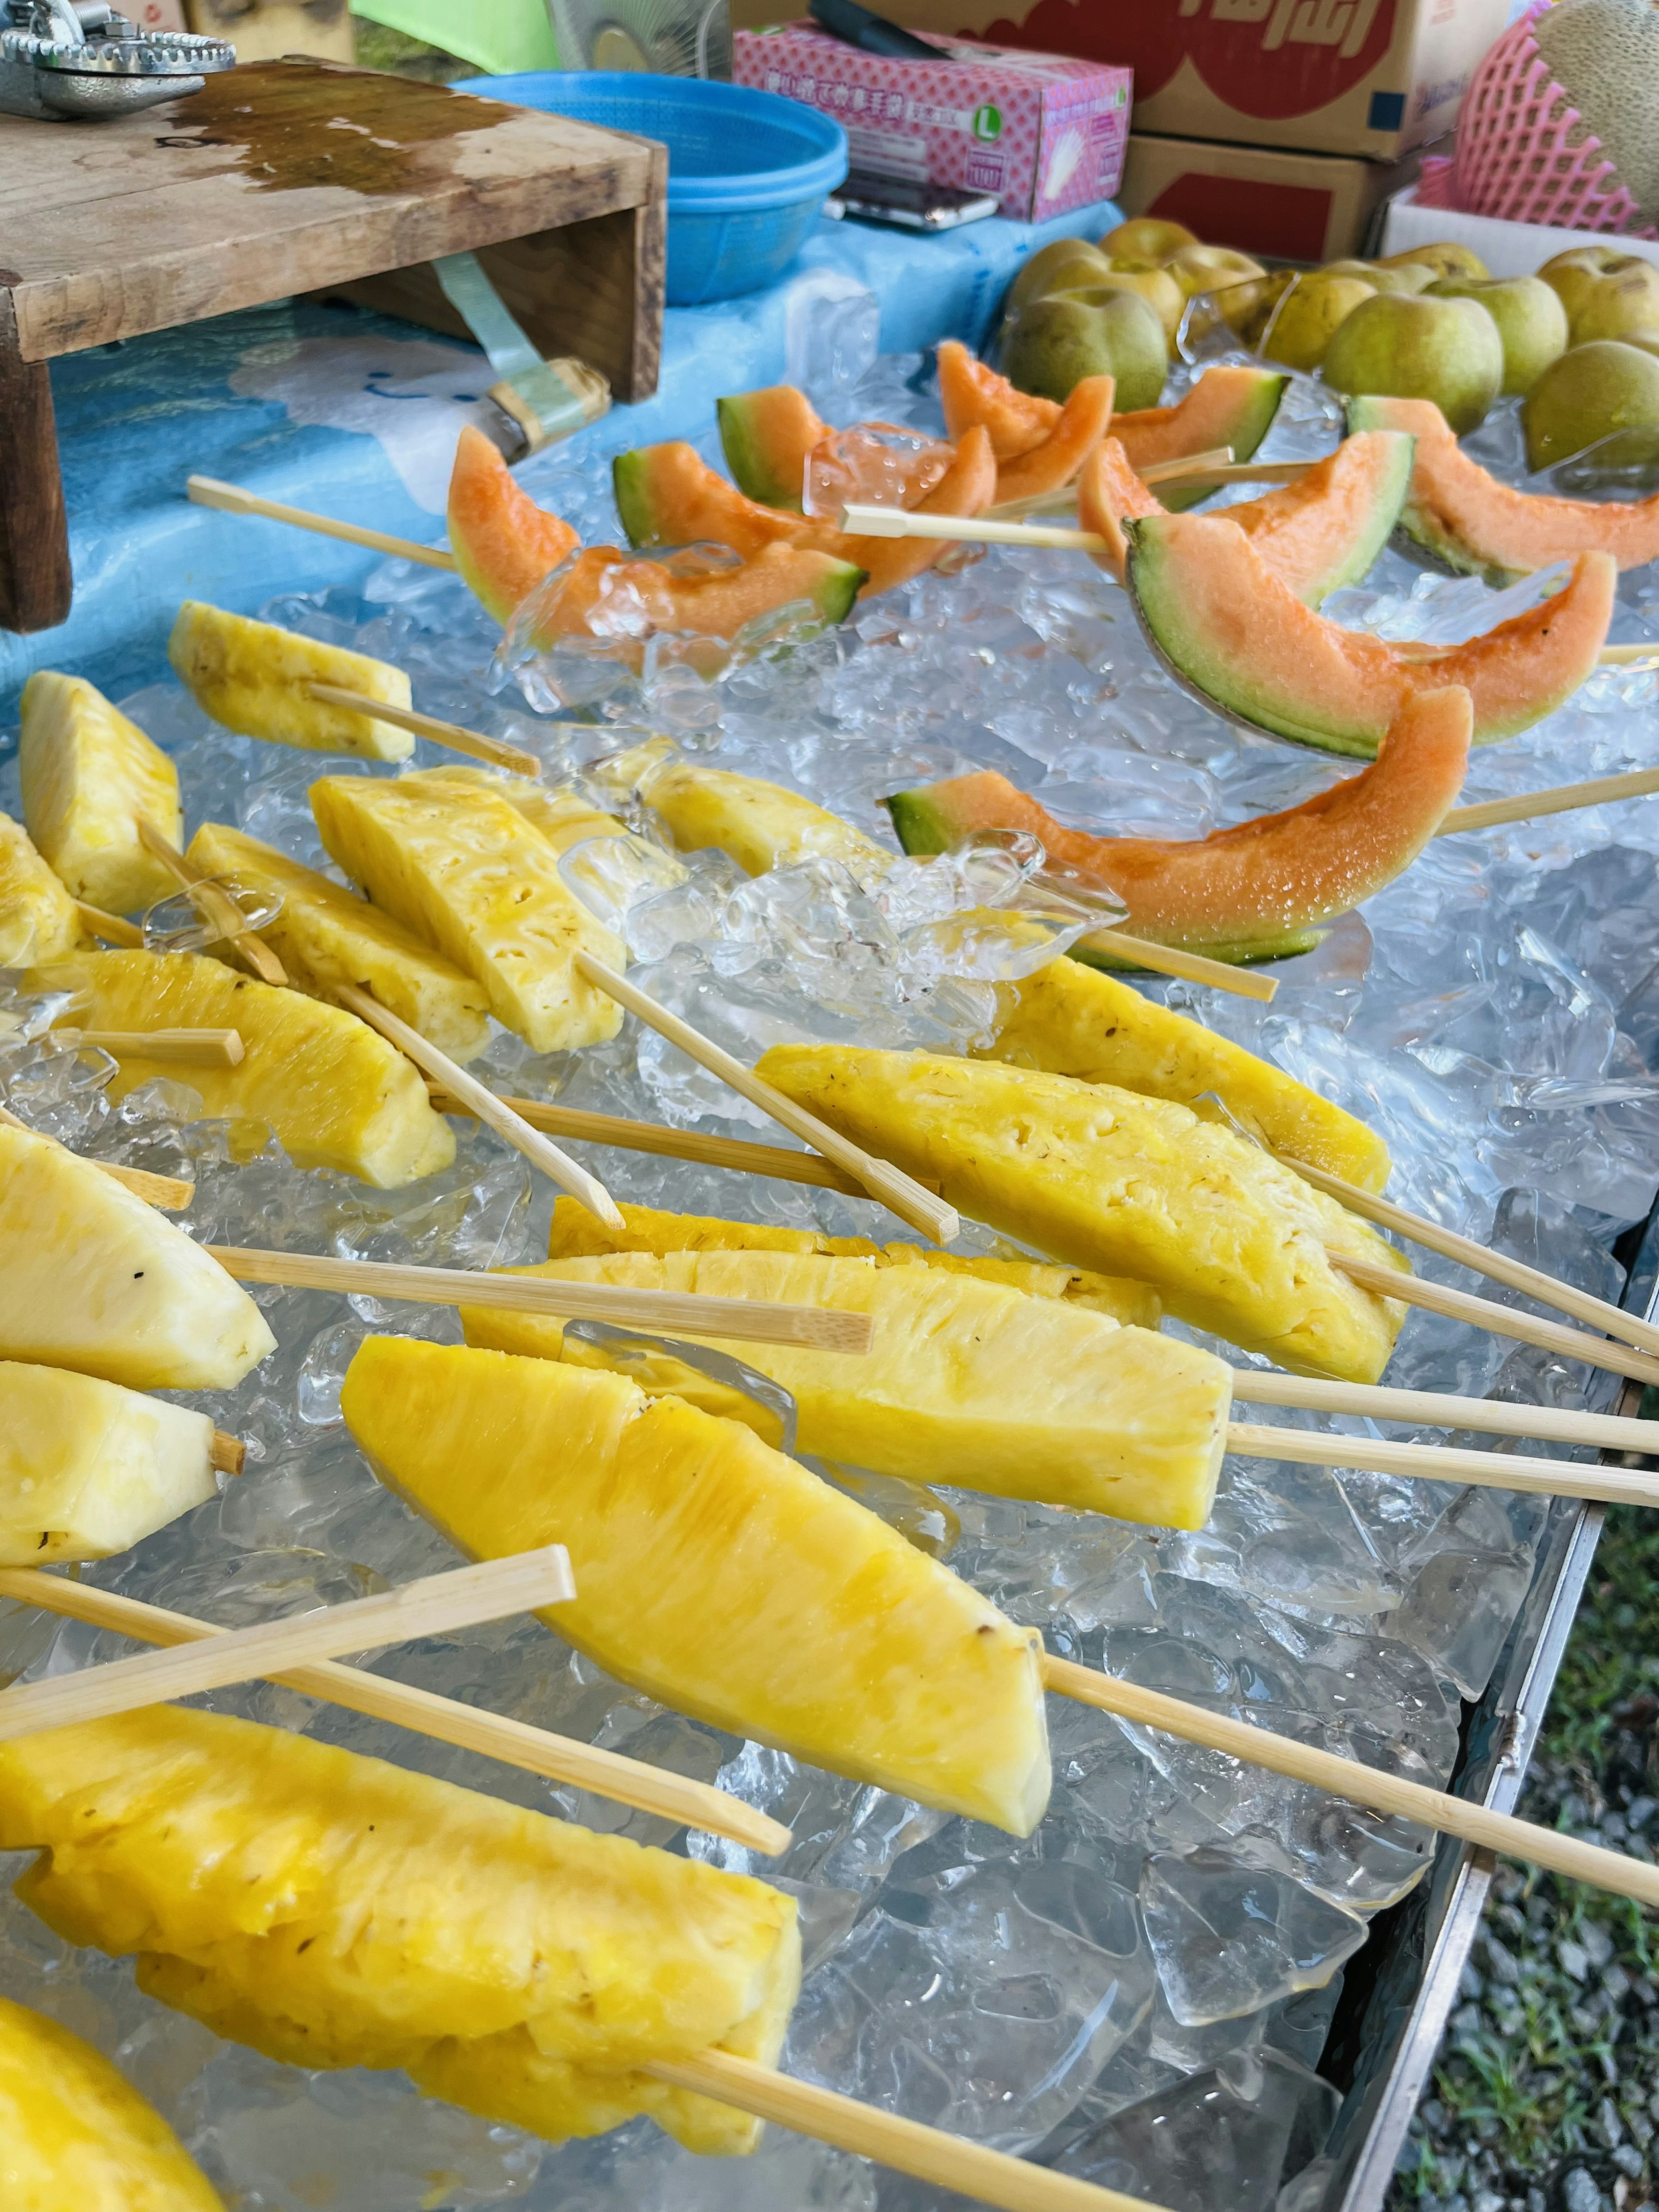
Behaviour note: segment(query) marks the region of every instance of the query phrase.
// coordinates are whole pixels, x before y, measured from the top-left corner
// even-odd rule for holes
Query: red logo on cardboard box
[[[1021,24],[999,20],[979,34],[990,42],[1074,53],[1087,58],[1127,64],[1134,70],[1136,99],[1148,99],[1170,82],[1183,57],[1189,58],[1210,91],[1236,111],[1257,118],[1283,119],[1325,107],[1362,81],[1383,57],[1392,37],[1396,0],[1040,0]]]

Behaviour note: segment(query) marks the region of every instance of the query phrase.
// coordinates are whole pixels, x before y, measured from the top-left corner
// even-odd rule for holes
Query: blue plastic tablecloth
[[[58,360],[52,368],[75,572],[75,607],[64,626],[23,638],[0,630],[0,720],[15,719],[16,690],[33,669],[50,666],[83,675],[118,696],[164,673],[166,639],[180,599],[192,595],[247,613],[281,591],[311,591],[362,579],[381,556],[304,532],[194,506],[183,493],[191,471],[218,477],[270,496],[431,544],[441,538],[448,471],[460,425],[494,410],[481,396],[494,378],[482,353],[404,323],[344,306],[288,301]],[[1097,235],[1120,218],[1105,203],[1036,228],[995,219],[929,238],[855,223],[820,222],[788,277],[767,291],[712,306],[667,311],[660,389],[649,402],[617,408],[566,447],[603,468],[616,452],[660,439],[703,434],[718,395],[778,381],[786,373],[789,319],[815,292],[861,285],[880,301],[882,350],[915,350],[952,335],[980,346],[1011,276],[1035,248],[1060,235]]]

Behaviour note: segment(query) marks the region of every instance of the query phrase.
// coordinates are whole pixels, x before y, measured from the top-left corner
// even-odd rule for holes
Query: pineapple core
[[[23,968],[62,958],[89,941],[72,898],[36,848],[21,823],[0,812],[0,968]]]
[[[276,1340],[253,1299],[190,1237],[94,1165],[44,1137],[0,1124],[0,1358],[70,1369],[139,1389],[228,1389],[276,1347]]]
[[[1328,1261],[1327,1246],[1410,1273],[1406,1259],[1372,1231],[1243,1137],[1178,1103],[1029,1069],[933,1054],[808,1044],[773,1047],[756,1072],[854,1140],[915,1176],[933,1179],[960,1212],[1073,1264],[1149,1280],[1175,1316],[1291,1370],[1369,1384],[1379,1381],[1406,1314],[1404,1307],[1358,1289]]]
[[[862,1357],[800,1347],[708,1341],[782,1385],[795,1397],[802,1450],[909,1480],[961,1486],[1162,1526],[1196,1529],[1207,1521],[1224,1455],[1232,1371],[1207,1352],[1076,1306],[927,1267],[878,1267],[873,1261],[758,1251],[701,1251],[554,1261],[507,1273],[863,1311],[875,1322],[872,1351]],[[559,1358],[562,1324],[537,1317],[467,1308],[462,1316],[468,1342]]]
[[[1041,1820],[1050,1784],[1038,1640],[883,1522],[733,1421],[716,1418],[673,1396],[650,1401],[620,1376],[494,1352],[383,1337],[367,1340],[349,1367],[340,1402],[347,1425],[378,1474],[473,1558],[496,1558],[556,1539],[568,1547],[579,1595],[545,1615],[559,1633],[623,1680],[713,1726],[783,1747],[805,1761],[1024,1836]]]
[[[210,1417],[77,1372],[12,1360],[0,1361],[0,1566],[21,1567],[114,1556],[216,1494],[211,1457],[213,1424]]]
[[[19,763],[24,816],[31,837],[74,897],[122,915],[167,897],[175,889],[173,877],[141,842],[138,823],[146,818],[175,847],[182,841],[183,819],[177,770],[168,756],[87,681],[42,670],[31,676],[22,690]]]
[[[226,2212],[222,2201],[163,2120],[99,2051],[54,2021],[0,1996],[0,2199],[8,2212]]]
[[[799,1984],[800,1951],[794,1900],[757,1881],[519,1808],[295,1734],[200,1711],[162,1706],[0,1745],[0,1850],[40,1850],[16,1892],[59,1936],[118,1955],[137,1953],[139,1987],[229,2039],[306,2069],[404,2069],[426,2092],[553,2139],[600,2133],[643,2112],[693,2149],[727,2154],[753,2148],[759,2127],[745,2115],[643,2076],[636,2069],[717,2050],[775,2064]]]

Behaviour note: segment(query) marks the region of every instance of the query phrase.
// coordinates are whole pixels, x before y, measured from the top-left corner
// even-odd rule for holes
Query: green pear
[[[1419,264],[1429,266],[1438,277],[1485,278],[1490,273],[1477,254],[1467,246],[1455,241],[1440,241],[1429,243],[1382,258],[1378,265],[1387,269]]]
[[[1391,268],[1350,258],[1325,264],[1321,274],[1357,276],[1369,283],[1374,291],[1416,294],[1425,290],[1437,281],[1433,269],[1425,264],[1417,263]]]
[[[1585,295],[1609,266],[1630,258],[1616,244],[1599,243],[1567,250],[1540,266],[1536,274],[1556,290],[1567,313],[1570,325]]]
[[[1168,358],[1163,325],[1154,307],[1133,289],[1103,289],[1097,301],[1074,295],[1036,299],[1004,323],[1001,351],[1003,373],[1022,391],[1063,403],[1084,376],[1106,374],[1116,380],[1115,404],[1123,412],[1157,405],[1167,372]]]
[[[1437,281],[1430,289],[1431,296],[1474,299],[1486,310],[1498,327],[1504,354],[1503,393],[1523,396],[1544,368],[1567,349],[1568,318],[1559,295],[1538,276],[1517,276],[1500,279],[1451,278]]]
[[[1030,301],[1056,289],[1098,283],[1110,268],[1107,257],[1085,240],[1062,238],[1041,248],[1023,264],[1012,282],[1004,301],[1005,312],[1021,309]]]
[[[1183,225],[1170,220],[1148,216],[1129,219],[1098,240],[1100,251],[1117,261],[1142,261],[1156,266],[1164,264],[1178,251],[1200,244],[1195,235]]]
[[[1659,429],[1659,340],[1654,352],[1641,345],[1605,339],[1568,349],[1542,372],[1525,399],[1522,410],[1529,468],[1536,473],[1569,458],[1616,431],[1632,428]]]
[[[1286,289],[1256,343],[1267,358],[1308,374],[1320,366],[1338,329],[1352,313],[1376,295],[1370,283],[1363,277],[1322,270],[1304,274],[1296,283]]]
[[[1613,263],[1583,290],[1570,318],[1572,345],[1623,337],[1627,331],[1650,328],[1659,324],[1659,266],[1633,255]]]
[[[1106,273],[1081,285],[1067,285],[1051,290],[1046,296],[1075,296],[1097,302],[1109,290],[1131,290],[1147,301],[1158,315],[1167,342],[1172,344],[1185,307],[1185,295],[1171,274],[1161,268],[1127,269],[1115,260]]]
[[[1261,264],[1245,253],[1231,248],[1195,244],[1178,250],[1163,264],[1188,299],[1204,292],[1218,292],[1249,280],[1261,278],[1265,273]]]
[[[1460,436],[1481,422],[1497,397],[1504,378],[1504,348],[1494,319],[1474,300],[1378,294],[1357,307],[1341,324],[1325,356],[1325,380],[1341,392],[1434,400],[1455,433]]]

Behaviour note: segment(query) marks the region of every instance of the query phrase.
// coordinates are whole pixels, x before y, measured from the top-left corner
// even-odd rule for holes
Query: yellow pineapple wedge
[[[375,904],[395,915],[483,984],[495,1018],[539,1052],[579,1048],[615,1036],[623,1018],[617,1004],[575,975],[572,956],[580,948],[617,969],[625,964],[625,948],[566,887],[559,876],[557,854],[504,797],[423,776],[388,781],[331,776],[313,785],[310,793],[324,846]]]
[[[1227,1126],[1201,1120],[1187,1107],[1108,1086],[994,1062],[805,1043],[772,1048],[756,1072],[857,1142],[916,1176],[934,1179],[949,1204],[1063,1261],[1151,1280],[1174,1316],[1296,1370],[1373,1384],[1385,1367],[1406,1309],[1357,1288],[1328,1262],[1327,1246],[1409,1273],[1407,1261],[1373,1231]]]
[[[8,2212],[226,2212],[222,2202],[163,2120],[101,2054],[56,2021],[0,1996],[0,2202]]]
[[[544,1616],[563,1638],[652,1697],[720,1728],[780,1747],[808,1762],[1025,1836],[1042,1816],[1050,1779],[1037,1640],[892,1528],[735,1422],[717,1419],[673,1396],[648,1401],[623,1376],[495,1352],[377,1336],[364,1342],[349,1369],[340,1403],[348,1426],[377,1474],[472,1558],[497,1558],[553,1539],[568,1547],[579,1595]]]
[[[0,968],[23,968],[63,957],[90,942],[70,895],[33,844],[22,824],[0,812]]]
[[[423,1081],[411,1063],[355,1015],[300,993],[262,984],[203,954],[94,951],[33,973],[30,981],[37,989],[72,988],[90,995],[68,1018],[76,1026],[122,1031],[168,1028],[234,1028],[241,1036],[246,1055],[235,1068],[191,1066],[182,1073],[209,1116],[268,1126],[298,1166],[334,1168],[382,1188],[398,1188],[448,1166],[455,1153],[448,1123],[432,1109]],[[118,1099],[146,1080],[181,1077],[179,1067],[124,1054],[109,1095]]]
[[[230,875],[250,888],[281,896],[281,915],[261,932],[298,988],[326,999],[343,983],[362,991],[462,1064],[481,1051],[489,1036],[488,1001],[481,985],[398,921],[301,862],[228,825],[204,823],[191,841],[187,857],[208,875]]]
[[[1031,1260],[969,1255],[899,1241],[881,1247],[872,1240],[656,1210],[618,1202],[623,1230],[613,1232],[574,1199],[556,1200],[550,1229],[549,1258],[597,1256],[613,1252],[746,1250],[872,1259],[878,1266],[920,1266],[968,1275],[1032,1296],[1060,1298],[1142,1329],[1157,1329],[1163,1310],[1157,1293],[1147,1285]]]
[[[1022,981],[998,986],[998,1027],[981,1055],[1181,1103],[1219,1119],[1212,1099],[1270,1149],[1379,1193],[1386,1184],[1391,1162],[1384,1140],[1361,1121],[1257,1055],[1081,962],[1059,957]],[[776,784],[676,759],[663,762],[641,747],[635,787],[647,803],[662,813],[680,849],[716,846],[752,876],[819,852],[845,860],[857,874],[879,873],[896,858],[825,809]],[[611,763],[613,774],[630,757]]]
[[[0,1565],[19,1568],[117,1555],[216,1494],[211,1456],[214,1425],[208,1416],[74,1370],[0,1359]]]
[[[509,1273],[868,1312],[875,1326],[872,1352],[858,1358],[811,1349],[707,1340],[780,1383],[796,1398],[801,1449],[922,1484],[947,1484],[1163,1526],[1196,1529],[1207,1521],[1221,1465],[1231,1394],[1231,1370],[1199,1348],[1066,1304],[941,1270],[776,1252],[706,1250],[552,1261]],[[560,1357],[562,1325],[496,1310],[464,1310],[466,1340],[510,1352]]]
[[[0,1747],[0,1849],[41,1850],[17,1893],[61,1937],[117,1955],[137,1952],[139,1986],[234,2039],[306,2068],[404,2068],[428,2091],[554,2138],[600,2132],[643,2111],[693,2149],[728,2153],[753,2148],[759,2128],[743,2114],[646,2078],[635,2069],[717,2049],[774,2064],[799,1985],[800,1954],[794,1901],[759,1881],[563,1821],[282,1730],[200,1711],[159,1706],[112,1720],[54,1730]]]
[[[232,1388],[274,1348],[276,1341],[249,1294],[183,1231],[94,1166],[45,1137],[0,1124],[0,1358],[65,1368],[137,1389],[222,1389]]]
[[[579,842],[598,836],[617,836],[628,834],[624,824],[571,789],[561,789],[520,776],[498,775],[482,768],[453,766],[410,772],[403,781],[413,784],[431,783],[462,790],[482,791],[505,799],[560,854]]]
[[[22,691],[19,761],[24,820],[35,844],[74,897],[121,915],[167,897],[176,889],[173,878],[141,843],[137,823],[146,817],[175,847],[183,840],[183,819],[177,771],[171,759],[88,682],[54,672],[40,670],[30,677]]]
[[[378,761],[399,762],[411,757],[415,741],[410,732],[357,710],[325,703],[313,697],[307,686],[319,682],[405,709],[412,703],[407,673],[370,657],[197,601],[181,605],[169,641],[168,656],[175,673],[206,713],[225,727],[240,734],[306,750],[347,754]]]

